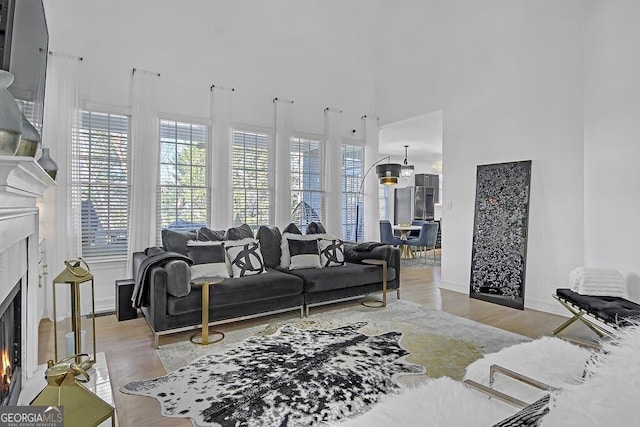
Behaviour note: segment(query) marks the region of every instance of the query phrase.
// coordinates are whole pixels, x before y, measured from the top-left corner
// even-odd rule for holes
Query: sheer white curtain
[[[78,86],[81,64],[80,58],[52,52],[49,57],[47,69],[46,101],[42,135],[43,147],[49,148],[51,158],[59,165],[56,181],[58,185],[47,190],[43,199],[40,203],[40,235],[47,240],[47,257],[50,273],[47,277],[47,316],[53,320],[53,304],[51,280],[64,270],[64,260],[71,258],[76,258],[81,255],[81,229],[80,208],[81,198],[79,186],[73,184],[77,179],[71,172],[73,166],[77,164],[76,147],[75,139],[79,109],[79,90]],[[59,319],[70,316],[68,292],[64,292],[65,298],[58,297],[57,314]],[[61,293],[65,290],[60,286]]]
[[[211,86],[211,118],[213,126],[213,138],[210,162],[212,166],[211,179],[211,228],[216,229],[227,229],[233,223],[232,212],[232,167],[231,162],[232,114],[233,89],[219,86]]]
[[[343,237],[342,216],[342,176],[341,172],[342,168],[341,147],[342,145],[341,132],[343,120],[341,110],[327,108],[324,113],[325,125],[325,163],[324,184],[326,199],[326,224],[324,224],[328,232],[336,235],[341,238]]]
[[[131,105],[131,135],[129,151],[130,159],[130,195],[128,233],[127,278],[132,276],[132,254],[156,244],[156,232],[157,188],[159,155],[158,122],[158,86],[159,74],[135,68],[131,77],[130,101]]]
[[[275,98],[274,100],[275,132],[275,163],[274,167],[275,175],[275,210],[274,224],[281,228],[285,227],[291,220],[291,176],[290,153],[290,143],[292,135],[292,129],[291,118],[293,101]]]
[[[376,178],[375,169],[371,171],[364,184],[364,222],[363,235],[365,241],[379,241],[380,237],[379,232],[379,198],[378,194],[379,184]],[[365,159],[363,172],[380,159],[379,148],[379,131],[378,118],[375,116],[363,116],[364,137],[365,145]]]

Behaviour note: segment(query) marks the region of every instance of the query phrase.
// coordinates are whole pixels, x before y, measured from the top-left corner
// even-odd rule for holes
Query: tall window
[[[129,184],[127,168],[128,156],[129,116],[82,111],[80,115],[80,124],[77,130],[78,168],[71,173],[75,184],[80,187],[81,195],[82,253],[84,257],[118,256],[126,255],[128,234],[127,229]]]
[[[356,236],[356,207],[358,204],[358,197],[359,187],[362,179],[364,159],[364,147],[358,146],[347,145],[342,147],[342,213],[343,235],[345,240],[353,240]],[[360,207],[358,221],[358,237],[361,238],[363,231],[363,216],[362,199],[359,202]]]
[[[291,173],[291,217],[293,222],[297,224],[304,234],[307,226],[311,222],[323,222],[325,216],[324,213],[322,173],[324,155],[322,142],[303,138],[293,137],[291,141],[290,155]]]
[[[209,188],[206,172],[208,131],[207,126],[167,120],[160,120],[160,180],[158,202],[158,238],[160,238],[160,229],[165,228],[181,231],[187,231],[208,225]]]
[[[271,223],[271,194],[269,174],[269,136],[265,134],[245,131],[237,131],[233,130],[232,155],[233,203],[233,211],[234,225],[245,223],[249,225],[255,230],[260,225]]]

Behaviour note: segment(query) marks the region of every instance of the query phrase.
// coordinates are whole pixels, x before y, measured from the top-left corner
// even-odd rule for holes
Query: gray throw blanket
[[[174,260],[184,260],[188,265],[192,265],[193,261],[187,256],[174,252],[169,252],[157,247],[153,247],[145,250],[146,259],[141,264],[138,270],[138,274],[135,278],[135,285],[131,301],[133,308],[138,308],[149,305],[149,274],[153,266],[163,266],[168,262]]]

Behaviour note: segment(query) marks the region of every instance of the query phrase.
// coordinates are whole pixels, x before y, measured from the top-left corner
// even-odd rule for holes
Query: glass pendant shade
[[[408,161],[407,156],[408,145],[404,145],[405,151],[405,155],[404,162],[401,168],[400,176],[404,178],[408,178],[412,176],[414,172],[414,166],[412,165],[408,165]]]
[[[398,183],[398,177],[400,176],[401,168],[401,164],[387,163],[387,164],[376,165],[376,172],[379,179],[380,184],[387,185],[392,185]]]
[[[14,78],[13,74],[0,69],[0,155],[7,155],[12,156],[16,154],[21,137],[23,123],[22,114],[14,98],[7,89],[13,82]]]
[[[31,124],[27,118],[22,113],[23,122],[23,126],[22,135],[18,147],[17,152],[14,154],[17,156],[24,156],[35,157],[36,154],[40,145],[41,139],[39,134],[35,127]]]
[[[49,152],[49,148],[42,148],[42,154],[38,162],[45,171],[55,181],[58,169],[58,165],[51,158]]]

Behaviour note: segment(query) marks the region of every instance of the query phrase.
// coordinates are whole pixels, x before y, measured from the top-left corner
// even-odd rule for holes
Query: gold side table
[[[362,305],[373,308],[381,308],[386,307],[387,279],[387,260],[371,259],[365,259],[361,261],[364,264],[374,265],[378,265],[382,266],[382,282],[383,286],[382,291],[382,301],[363,301]]]
[[[198,345],[209,345],[223,340],[225,336],[223,332],[214,330],[212,331],[209,330],[209,287],[223,282],[224,279],[215,277],[205,277],[192,282],[192,286],[201,286],[202,292],[201,302],[202,304],[202,332],[194,334],[190,338],[191,342]],[[213,341],[209,341],[209,335],[211,334],[221,335],[220,337]],[[200,336],[200,340],[196,339]]]

